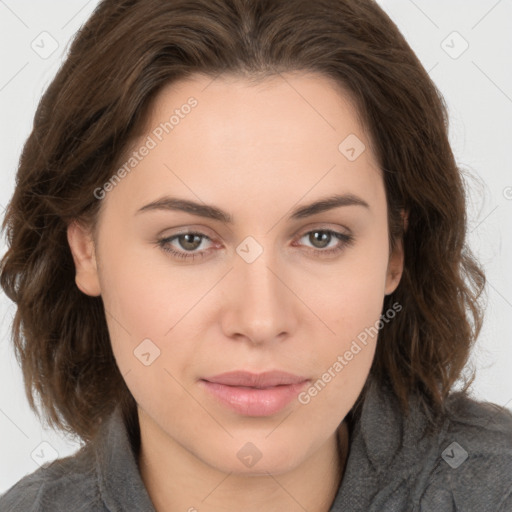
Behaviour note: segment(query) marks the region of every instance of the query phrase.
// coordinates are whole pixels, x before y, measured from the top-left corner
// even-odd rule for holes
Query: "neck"
[[[243,510],[247,512],[275,512],[285,510],[292,512],[329,512],[343,477],[349,448],[349,432],[345,421],[340,425],[339,429],[308,458],[299,465],[284,473],[261,475],[249,475],[223,472],[205,463],[153,424],[148,423],[146,419],[141,425],[141,441],[139,457],[139,465],[142,479],[157,512],[180,510],[192,512],[226,512]]]

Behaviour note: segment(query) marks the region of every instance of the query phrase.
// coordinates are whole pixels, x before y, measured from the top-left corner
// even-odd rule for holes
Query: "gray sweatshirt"
[[[449,398],[450,412],[434,434],[426,434],[426,414],[412,397],[410,416],[401,415],[396,397],[388,387],[371,383],[358,415],[350,429],[350,449],[344,475],[329,512],[512,512],[512,414],[500,411],[491,404],[470,399],[454,392]],[[49,463],[23,478],[0,497],[0,512],[155,512],[154,508],[140,475],[130,438],[117,408],[104,424],[97,444],[84,447],[74,455]]]

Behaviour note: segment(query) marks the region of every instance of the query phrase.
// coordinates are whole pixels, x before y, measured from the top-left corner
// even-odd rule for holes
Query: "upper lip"
[[[300,383],[309,379],[283,371],[270,371],[257,374],[244,371],[233,371],[202,379],[214,383],[218,383],[231,386],[240,386],[260,388],[271,387],[279,385],[288,385]]]

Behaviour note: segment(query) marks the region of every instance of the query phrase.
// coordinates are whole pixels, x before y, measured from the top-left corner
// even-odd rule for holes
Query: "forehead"
[[[281,144],[285,136],[293,143],[293,136],[304,136],[309,139],[324,137],[335,143],[344,132],[350,130],[359,134],[363,138],[363,127],[352,95],[338,83],[326,76],[311,72],[305,73],[296,71],[257,79],[228,74],[215,77],[199,74],[168,84],[161,89],[149,106],[144,132],[150,132],[162,122],[168,121],[175,111],[178,115],[185,106],[185,116],[192,119],[184,123],[198,129],[207,127],[210,138],[217,135],[226,142],[249,138],[255,142],[261,141],[272,142],[272,135],[280,134],[274,144]],[[186,105],[193,98],[197,105],[190,116]],[[211,130],[211,123],[215,121],[215,131]],[[286,133],[282,133],[282,128],[286,128]]]
[[[309,192],[332,192],[334,187],[339,192],[364,190],[370,202],[379,193],[380,174],[356,108],[349,94],[328,77],[312,74],[291,73],[267,78],[255,82],[234,75],[209,76],[197,75],[166,85],[152,101],[140,136],[129,149],[135,150],[151,138],[152,148],[126,180],[139,201],[155,199],[154,194],[179,190],[219,203],[220,186],[227,200],[233,203],[233,197],[240,194],[247,200],[272,197],[273,191],[283,191],[296,201]],[[355,148],[356,158],[348,150]]]

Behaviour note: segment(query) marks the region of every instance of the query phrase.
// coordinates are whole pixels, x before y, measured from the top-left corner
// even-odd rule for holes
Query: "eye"
[[[346,246],[353,244],[354,240],[354,236],[328,229],[315,229],[307,232],[302,235],[299,240],[306,237],[309,242],[313,244],[312,252],[320,256],[321,257],[334,255],[339,253],[344,250]],[[326,249],[332,241],[334,244],[330,248]]]
[[[211,248],[200,250],[204,241],[211,241],[210,237],[200,232],[185,232],[157,240],[157,244],[166,252],[179,259],[188,260],[202,259],[214,249]],[[299,239],[308,237],[309,242],[313,244],[313,248],[307,246],[307,250],[321,257],[334,255],[340,253],[347,246],[353,244],[354,240],[353,235],[346,234],[328,229],[315,229],[302,234]]]
[[[187,233],[182,233],[158,240],[158,245],[165,251],[169,253],[176,258],[193,260],[198,257],[202,258],[210,251],[190,252],[196,250],[201,247],[203,239],[211,240],[207,235],[197,232],[185,232]],[[175,240],[183,250],[177,250],[171,245]]]

